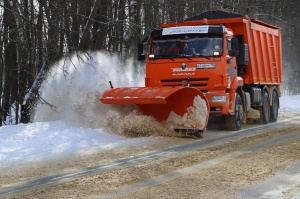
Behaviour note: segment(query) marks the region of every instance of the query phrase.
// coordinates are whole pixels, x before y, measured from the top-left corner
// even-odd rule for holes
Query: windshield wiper
[[[191,56],[193,55],[191,55],[182,54],[181,53],[180,58],[186,58],[190,60],[192,60]]]
[[[173,61],[175,60],[172,58],[175,58],[175,56],[167,56],[159,55],[155,55],[154,59],[171,59]]]
[[[211,60],[209,57],[201,54],[195,54],[196,57],[203,57],[209,60]]]
[[[166,58],[168,58],[172,60],[173,62],[174,60],[174,58],[178,58],[180,56],[176,55],[170,55],[165,57]]]

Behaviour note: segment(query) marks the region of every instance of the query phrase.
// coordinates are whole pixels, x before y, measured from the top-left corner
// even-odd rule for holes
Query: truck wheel
[[[265,89],[264,88],[262,95],[262,105],[259,109],[260,113],[260,119],[257,121],[261,124],[268,124],[270,120],[270,103],[268,91],[267,93]]]
[[[273,90],[272,95],[272,106],[270,108],[270,122],[276,122],[278,117],[279,103],[279,97],[277,92],[275,91],[277,90]]]
[[[242,101],[240,96],[237,92],[236,94],[235,107],[235,111],[234,115],[227,115],[225,118],[225,123],[227,130],[233,130],[231,131],[239,130],[241,129],[243,120],[243,116],[244,112],[243,110]]]

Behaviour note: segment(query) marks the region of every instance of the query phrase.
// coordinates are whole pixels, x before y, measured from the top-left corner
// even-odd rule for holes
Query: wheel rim
[[[239,130],[241,129],[243,120],[243,116],[244,112],[243,111],[242,100],[239,94],[237,92],[236,95],[234,106],[234,115],[227,115],[225,118],[225,122],[227,130],[235,130],[233,131]]]

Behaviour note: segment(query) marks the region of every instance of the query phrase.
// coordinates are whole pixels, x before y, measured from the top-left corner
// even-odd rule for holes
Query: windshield
[[[155,54],[155,58],[163,58],[186,57],[196,57],[203,56],[207,57],[216,55],[214,52],[220,52],[217,55],[221,55],[223,47],[223,41],[221,35],[215,35],[211,36],[205,35],[197,35],[170,35],[154,38],[152,43],[151,54]]]

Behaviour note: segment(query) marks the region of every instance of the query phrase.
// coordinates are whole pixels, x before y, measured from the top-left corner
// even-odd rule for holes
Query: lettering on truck
[[[175,76],[193,76],[196,74],[193,72],[189,72],[192,71],[196,71],[196,68],[184,68],[186,69],[178,68],[172,68],[172,75]]]

